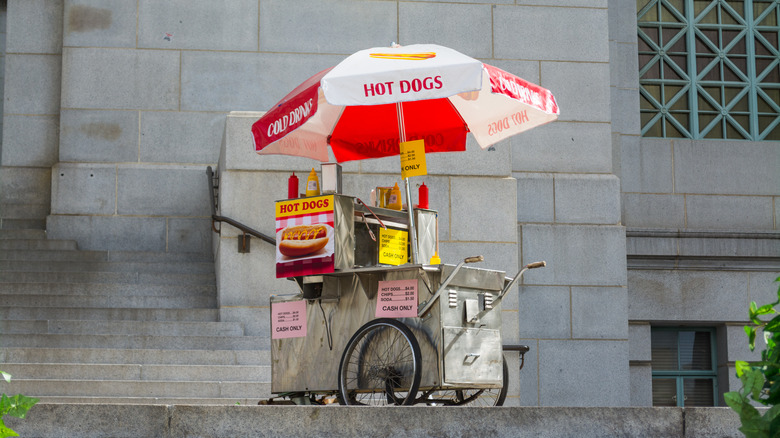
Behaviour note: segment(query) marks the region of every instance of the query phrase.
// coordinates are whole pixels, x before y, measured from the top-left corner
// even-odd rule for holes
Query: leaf
[[[751,301],[749,307],[749,319],[755,324],[760,324],[761,322],[757,317],[757,306],[755,302],[756,301]]]
[[[753,400],[759,401],[760,395],[763,389],[765,381],[764,376],[760,370],[752,369],[741,376],[741,380],[743,385],[743,389],[752,394]]]
[[[7,397],[4,393],[3,395],[2,404],[4,408],[7,407],[8,409],[4,414],[24,419],[29,409],[33,407],[40,399],[25,396],[21,394],[18,394],[12,397]]]
[[[771,422],[777,419],[779,414],[780,414],[780,405],[775,405],[764,413],[762,417],[763,417],[765,421],[770,422]]]
[[[0,372],[7,383],[10,383],[12,375],[3,371],[0,371]]]
[[[15,437],[20,436],[14,431],[6,427],[1,418],[0,419],[0,438]]]
[[[735,363],[736,373],[738,377],[741,377],[744,373],[750,371],[751,367],[749,363],[745,361],[736,361]]]
[[[767,323],[767,324],[763,329],[764,333],[769,332],[775,333],[776,332],[780,332],[780,317],[776,317]]]
[[[738,392],[733,391],[724,394],[724,399],[727,405],[738,414],[743,422],[746,420],[759,418],[760,414],[757,409],[750,404],[748,399]]]
[[[748,438],[764,438],[768,436],[769,426],[760,419],[755,420],[742,421],[742,426],[738,429]]]
[[[756,329],[755,327],[751,327],[745,326],[745,330],[748,336],[749,346],[750,350],[753,351],[755,347]]]

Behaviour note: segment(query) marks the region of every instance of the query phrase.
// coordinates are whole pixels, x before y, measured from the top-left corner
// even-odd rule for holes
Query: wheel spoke
[[[342,402],[346,404],[408,404],[413,400],[419,385],[421,370],[421,362],[419,346],[411,331],[401,322],[388,319],[379,319],[362,326],[349,342],[342,358],[339,373],[339,390]]]

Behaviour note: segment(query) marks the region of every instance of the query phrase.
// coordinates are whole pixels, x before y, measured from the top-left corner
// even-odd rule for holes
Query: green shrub
[[[16,432],[5,425],[3,418],[7,415],[19,418],[24,419],[29,409],[37,403],[39,399],[28,397],[20,394],[10,397],[3,393],[0,396],[0,438],[20,436]],[[11,375],[6,372],[0,371],[5,381],[10,383]]]
[[[778,292],[778,299],[773,303],[758,307],[755,302],[751,302],[749,312],[751,324],[745,327],[751,351],[754,350],[757,333],[762,332],[767,346],[761,353],[761,360],[754,362],[736,361],[736,372],[742,383],[742,389],[724,394],[725,400],[729,407],[739,414],[742,425],[739,430],[748,438],[771,437],[776,437],[780,436],[780,368],[780,314],[768,321],[761,321],[760,316],[778,313],[775,308],[780,302],[780,286]],[[753,404],[770,407],[762,415]],[[780,283],[780,276],[775,281]]]

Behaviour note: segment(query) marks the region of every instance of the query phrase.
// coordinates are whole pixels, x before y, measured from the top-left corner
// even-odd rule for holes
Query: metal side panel
[[[295,338],[271,339],[271,349],[272,393],[311,391],[316,392],[332,392],[337,390],[338,372],[341,357],[349,340],[362,325],[376,318],[377,290],[379,281],[418,279],[418,301],[429,298],[430,293],[422,280],[419,267],[398,267],[398,268],[346,274],[323,275],[323,296],[329,296],[328,300],[306,300],[307,336]],[[399,320],[409,327],[420,345],[423,366],[421,380],[421,388],[438,386],[440,382],[439,371],[440,322],[438,308],[427,318],[403,318]],[[301,294],[292,296],[272,296],[270,304],[302,300]]]
[[[443,327],[444,375],[444,384],[449,385],[460,385],[468,387],[470,385],[496,385],[501,386],[503,382],[503,366],[501,334],[499,330],[455,327]]]
[[[334,269],[348,269],[353,267],[355,262],[355,244],[354,211],[354,198],[340,195],[334,195],[334,236],[336,240],[336,247],[339,250],[335,252]]]

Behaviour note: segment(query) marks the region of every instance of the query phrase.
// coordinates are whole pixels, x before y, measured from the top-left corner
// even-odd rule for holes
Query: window
[[[642,135],[648,137],[676,137],[702,139],[780,140],[780,3],[775,0],[637,0],[641,130]]]
[[[656,327],[651,330],[652,372],[652,390],[653,406],[716,406],[718,397],[715,337],[715,329],[699,328],[665,328]]]

